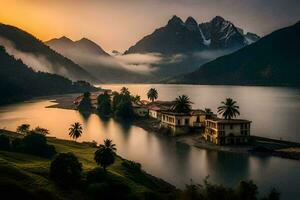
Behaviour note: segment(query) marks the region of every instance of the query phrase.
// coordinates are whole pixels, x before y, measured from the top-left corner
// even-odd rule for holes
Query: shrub
[[[94,183],[89,185],[86,191],[87,193],[88,199],[95,200],[100,198],[101,199],[109,199],[107,198],[109,195],[109,185],[106,183]]]
[[[251,181],[241,181],[237,189],[237,194],[239,198],[239,199],[248,200],[254,200],[258,199],[256,197],[258,192],[258,188],[256,184],[255,184]]]
[[[134,172],[141,172],[141,164],[133,161],[126,160],[122,162],[122,166],[123,166],[127,169]]]
[[[106,175],[104,170],[101,168],[95,168],[95,169],[88,171],[87,174],[86,178],[88,183],[99,183],[104,181],[105,179],[105,175]]]
[[[12,140],[11,144],[11,148],[13,151],[22,152],[24,148],[23,141],[21,138],[14,138],[16,139]]]
[[[31,200],[35,199],[33,195],[28,189],[21,186],[16,182],[12,181],[2,181],[1,179],[0,184],[0,193],[2,198],[4,199],[8,198],[9,199],[18,199],[27,200]]]
[[[72,187],[77,186],[81,179],[82,165],[74,154],[70,153],[61,153],[51,162],[50,169],[50,178],[55,181],[55,183],[61,187],[68,188]]]
[[[8,136],[1,134],[0,137],[0,150],[9,150],[10,148],[10,140]]]
[[[104,182],[106,183],[98,183],[90,184],[87,189],[87,193],[89,197],[89,199],[109,199],[126,200],[130,200],[134,199],[131,193],[130,189],[127,185],[120,183],[110,183]]]
[[[24,152],[35,155],[45,157],[52,157],[56,152],[54,146],[48,145],[47,142],[46,138],[44,135],[35,133],[32,133],[24,137],[23,142],[22,140],[23,144]]]

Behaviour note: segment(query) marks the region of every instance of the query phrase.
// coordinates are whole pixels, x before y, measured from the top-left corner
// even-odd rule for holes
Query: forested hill
[[[37,38],[31,34],[23,30],[16,27],[0,23],[0,45],[5,47],[7,52],[11,55],[14,55],[16,58],[20,58],[28,66],[40,71],[47,72],[60,75],[68,78],[74,81],[78,80],[82,80],[98,82],[99,81],[86,71],[80,66],[69,59],[56,52],[50,48]]]
[[[36,72],[24,64],[21,60],[17,60],[13,57],[8,54],[2,46],[0,46],[0,94],[1,92],[0,104],[9,103],[20,100],[28,99],[35,96],[48,95],[69,93],[74,92],[83,92],[87,90],[95,90],[97,89],[89,85],[85,82],[78,82],[74,83],[68,79],[58,75],[40,72]]]

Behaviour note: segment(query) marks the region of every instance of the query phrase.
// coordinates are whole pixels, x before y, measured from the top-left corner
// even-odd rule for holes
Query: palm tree
[[[229,120],[238,115],[240,115],[239,108],[239,106],[235,104],[237,104],[237,102],[230,98],[226,98],[225,102],[223,101],[221,102],[221,106],[218,107],[218,112],[220,115],[221,113],[224,118]]]
[[[205,108],[205,110],[204,110],[207,115],[208,115],[213,113],[210,108]]]
[[[138,95],[134,95],[136,96],[131,96],[131,100],[135,103],[139,103],[141,101],[141,97]]]
[[[207,119],[212,117],[213,113],[211,109],[209,108],[205,108],[204,112],[205,110],[205,114]]]
[[[94,159],[98,165],[102,166],[105,172],[107,167],[108,166],[114,163],[116,154],[116,145],[112,143],[112,140],[106,139],[105,139],[103,144],[100,145],[98,150],[95,152]]]
[[[22,125],[18,126],[16,131],[19,133],[23,134],[24,135],[28,134],[30,132],[29,128],[30,130],[30,125],[28,124],[20,124]]]
[[[158,93],[156,89],[155,88],[151,88],[150,90],[149,88],[149,92],[148,90],[147,95],[148,99],[152,101],[153,103],[155,99],[156,100],[158,97]]]
[[[82,134],[82,130],[83,130],[82,126],[79,122],[75,122],[77,123],[72,124],[70,128],[69,129],[69,136],[75,140],[76,141]]]
[[[192,109],[191,103],[192,104],[193,104],[190,100],[188,96],[184,95],[177,97],[173,102],[174,104],[172,108],[173,111],[180,113],[187,113],[191,111]]]

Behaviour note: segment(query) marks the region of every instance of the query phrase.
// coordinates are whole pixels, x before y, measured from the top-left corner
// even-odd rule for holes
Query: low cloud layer
[[[160,70],[171,70],[169,75],[174,75],[174,73],[184,73],[185,70],[193,71],[202,64],[221,56],[232,52],[234,50],[215,50],[196,52],[191,55],[180,54],[176,54],[169,56],[165,56],[159,53],[135,54],[127,54],[125,55],[119,54],[112,56],[104,56],[97,54],[98,55],[88,52],[80,51],[77,49],[68,49],[62,48],[55,50],[76,63],[82,66],[95,66],[99,67],[99,71],[101,71],[101,66],[106,68],[125,70],[131,73],[134,73],[138,75],[148,75],[160,73]],[[0,45],[5,47],[6,51],[17,59],[21,59],[23,63],[32,68],[33,70],[51,73],[55,73],[69,77],[67,71],[63,66],[54,68],[51,62],[44,56],[20,51],[15,47],[14,43],[0,36]],[[195,65],[195,67],[186,66],[190,58]]]
[[[2,37],[0,37],[0,45],[3,46],[8,54],[11,55],[17,59],[21,59],[23,63],[32,68],[33,70],[38,71],[47,72],[52,73],[50,65],[45,57],[41,56],[37,56],[33,54],[20,51],[17,49],[16,48],[14,43]]]
[[[3,46],[8,54],[14,57],[14,58],[22,60],[23,63],[34,70],[35,71],[45,72],[50,73],[55,73],[59,74],[64,75],[68,78],[68,73],[65,69],[64,67],[59,67],[59,72],[58,72],[53,69],[53,65],[46,57],[42,55],[25,52],[18,50],[13,42],[3,37],[0,37],[0,46]]]

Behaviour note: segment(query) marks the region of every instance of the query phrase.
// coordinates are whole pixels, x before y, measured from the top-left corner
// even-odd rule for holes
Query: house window
[[[180,125],[180,119],[178,119],[177,122],[178,125]]]

